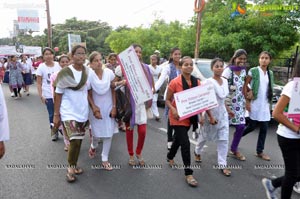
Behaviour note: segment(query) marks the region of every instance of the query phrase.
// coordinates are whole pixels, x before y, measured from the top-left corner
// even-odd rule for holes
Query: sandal
[[[221,173],[225,176],[227,177],[231,176],[231,171],[230,170],[225,168],[226,169],[220,169]]]
[[[264,160],[269,161],[270,161],[270,157],[267,155],[263,153],[259,153],[259,155],[257,152],[256,156]]]
[[[96,149],[93,149],[91,146],[88,152],[89,156],[91,159],[95,157],[96,155]]]
[[[113,169],[113,168],[110,163],[106,161],[107,162],[102,162],[102,165],[103,169],[107,170],[108,171],[112,171]]]
[[[203,161],[201,159],[201,155],[200,154],[196,154],[196,152],[194,152],[194,159],[196,163],[200,163]]]
[[[144,160],[141,156],[142,155],[136,155],[137,159],[138,159],[138,163],[140,166],[144,166],[145,165],[145,161]]]
[[[231,151],[229,153],[231,157],[235,158],[236,159],[241,161],[245,161],[246,159],[244,155],[239,152],[235,152]]]
[[[167,159],[167,163],[168,162],[170,167],[173,168],[177,167],[176,166],[176,164],[174,160],[173,159],[171,160],[172,159]]]
[[[189,186],[193,187],[197,187],[198,186],[198,182],[196,181],[192,175],[187,175],[186,177],[186,181]]]
[[[75,173],[71,172],[70,172],[69,168],[67,171],[66,178],[67,182],[71,183],[76,181],[76,178]]]
[[[129,162],[128,162],[130,166],[135,166],[136,164],[136,163],[133,156],[130,156]]]
[[[77,167],[74,169],[74,173],[77,175],[79,175],[83,173],[83,169],[79,167]]]

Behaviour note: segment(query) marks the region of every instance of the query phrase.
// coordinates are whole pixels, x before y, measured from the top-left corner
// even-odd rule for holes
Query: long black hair
[[[269,66],[268,64],[267,68],[267,72],[269,80],[268,86],[267,97],[269,101],[272,101],[273,95],[272,85],[270,73]],[[272,55],[267,51],[263,51],[259,54],[259,58],[264,54],[268,55],[271,61],[272,59]]]
[[[294,78],[295,77],[300,77],[300,57],[298,56],[297,55],[297,60],[294,66],[294,69],[292,77]]]
[[[234,54],[230,60],[229,63],[229,65],[235,65],[235,60],[236,58],[242,56],[240,55],[245,55],[247,58],[247,54],[246,50],[242,49],[237,49],[239,50],[236,50]]]

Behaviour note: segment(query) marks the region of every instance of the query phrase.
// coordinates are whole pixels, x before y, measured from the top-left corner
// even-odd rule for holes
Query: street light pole
[[[49,0],[46,0],[46,8],[47,18],[47,22],[48,38],[48,47],[52,48],[52,29],[51,24],[50,13]]]

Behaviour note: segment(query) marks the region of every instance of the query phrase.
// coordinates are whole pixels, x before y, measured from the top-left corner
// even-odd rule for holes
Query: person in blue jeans
[[[53,126],[54,106],[53,97],[52,93],[51,84],[50,78],[52,74],[57,72],[61,70],[59,63],[54,61],[54,51],[50,48],[45,48],[42,52],[44,63],[40,64],[36,72],[37,80],[37,88],[39,96],[43,104],[45,104],[48,112],[50,126],[51,130]],[[56,141],[58,138],[58,132],[56,132],[52,137],[52,141]]]
[[[263,152],[266,138],[267,134],[268,124],[271,118],[270,108],[272,101],[274,80],[272,71],[268,67],[270,63],[272,58],[270,53],[266,51],[262,51],[259,56],[259,66],[250,69],[244,83],[243,89],[243,93],[246,99],[246,108],[249,112],[250,119],[249,123],[246,127],[243,132],[243,136],[244,136],[253,131],[259,124],[260,128],[257,144],[256,151],[256,156],[264,160],[269,161],[270,157]],[[251,88],[249,91],[249,85],[250,84]]]

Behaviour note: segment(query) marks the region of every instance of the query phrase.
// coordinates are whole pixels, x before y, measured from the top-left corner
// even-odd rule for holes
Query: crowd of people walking
[[[271,54],[265,50],[258,55],[258,66],[247,69],[247,53],[243,48],[235,51],[227,67],[221,58],[215,58],[211,62],[212,77],[204,81],[192,76],[194,61],[190,56],[182,56],[180,48],[175,47],[170,52],[170,59],[162,64],[157,50],[149,57],[150,65],[145,64],[142,58],[142,45],[132,44],[133,48],[139,60],[140,65],[146,77],[145,81],[151,88],[153,92],[153,99],[147,103],[135,104],[127,82],[122,67],[117,60],[118,54],[112,53],[107,56],[108,64],[103,64],[103,55],[96,51],[87,56],[87,49],[79,44],[73,47],[70,56],[61,55],[58,62],[54,61],[55,53],[50,47],[42,50],[42,61],[34,61],[25,56],[19,62],[15,55],[11,56],[1,64],[0,73],[0,82],[8,83],[11,95],[15,100],[22,97],[21,88],[25,95],[30,96],[30,86],[36,78],[38,95],[47,110],[52,142],[59,138],[59,133],[63,136],[68,165],[66,176],[67,182],[75,182],[79,174],[84,172],[82,167],[77,165],[82,142],[86,132],[90,132],[90,146],[87,153],[91,159],[97,157],[100,140],[102,143],[101,160],[103,168],[110,172],[113,168],[109,161],[109,156],[114,134],[125,130],[128,155],[128,164],[132,166],[146,166],[143,156],[143,150],[147,133],[147,112],[151,110],[155,121],[159,122],[165,117],[167,121],[167,144],[166,160],[170,167],[177,167],[174,159],[180,147],[186,183],[194,188],[199,184],[194,177],[191,165],[192,158],[197,164],[202,161],[204,146],[209,140],[217,143],[217,164],[222,175],[229,177],[232,172],[227,163],[227,155],[241,161],[246,161],[246,157],[239,150],[240,139],[247,139],[245,136],[259,126],[259,131],[255,154],[259,158],[268,162],[272,158],[265,153],[265,142],[267,138],[268,124],[271,118],[271,110],[274,82],[274,76],[269,66],[272,60]],[[262,181],[268,198],[276,198],[276,191],[278,187],[282,187],[281,198],[287,199],[291,197],[292,190],[299,192],[300,170],[300,156],[299,117],[293,118],[286,112],[292,100],[293,86],[297,80],[293,79],[284,88],[280,98],[273,112],[274,118],[280,123],[277,130],[278,143],[281,150],[285,166],[284,176],[271,180],[265,177]],[[206,111],[181,120],[174,99],[174,94],[199,86],[203,84],[211,84],[216,95],[218,106]],[[116,89],[120,89],[128,99],[131,111],[129,120],[116,120],[118,113]],[[160,116],[157,105],[158,92],[165,81],[169,82],[165,93],[166,106],[164,115]],[[193,132],[197,132],[196,146],[191,157],[191,148],[188,133],[191,127]],[[0,159],[5,151],[3,141],[8,140],[8,133],[0,136]],[[294,71],[294,78],[300,77],[300,62],[298,58]],[[234,127],[233,139],[229,147],[229,125]],[[8,132],[7,115],[0,127]],[[136,125],[138,135],[136,147],[134,150],[134,129]],[[0,102],[0,109],[6,113],[5,103]],[[246,126],[245,111],[249,112],[249,121]],[[4,99],[1,87],[0,92],[0,101]],[[89,64],[85,64],[87,57]]]

